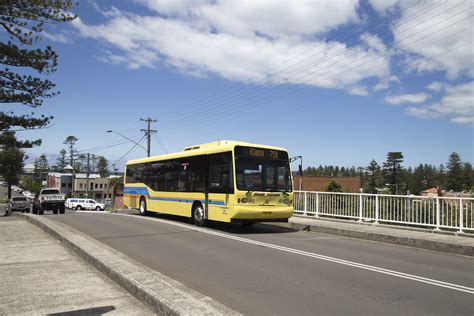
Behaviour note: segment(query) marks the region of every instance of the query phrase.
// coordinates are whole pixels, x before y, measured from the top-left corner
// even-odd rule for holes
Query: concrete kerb
[[[106,275],[157,313],[161,315],[241,315],[238,312],[166,276],[141,264],[110,247],[66,225],[49,220],[42,216],[20,213],[19,215],[60,241],[100,271]]]
[[[437,251],[470,256],[474,256],[474,247],[470,245],[464,245],[460,244],[448,243],[442,241],[425,239],[412,237],[400,236],[371,232],[360,230],[354,230],[330,227],[316,224],[305,224],[290,222],[291,229],[305,230],[318,232],[348,237],[382,242],[406,246]]]

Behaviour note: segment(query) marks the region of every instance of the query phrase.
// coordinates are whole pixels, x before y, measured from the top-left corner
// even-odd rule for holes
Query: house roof
[[[421,192],[423,193],[438,193],[438,189],[434,187],[431,188],[423,191]]]
[[[307,191],[325,191],[326,186],[333,180],[338,183],[343,187],[343,191],[346,192],[358,193],[361,186],[361,182],[359,177],[340,177],[318,176],[293,176],[293,190],[299,190],[301,180],[302,190]]]

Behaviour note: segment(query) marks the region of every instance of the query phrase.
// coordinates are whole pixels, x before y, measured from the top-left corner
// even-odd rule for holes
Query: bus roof
[[[164,160],[183,157],[215,153],[232,150],[236,146],[244,146],[278,150],[283,151],[287,151],[284,148],[265,145],[249,143],[247,142],[228,140],[219,141],[202,144],[186,147],[183,151],[179,152],[162,155],[143,158],[131,160],[127,161],[126,165],[133,164],[150,162],[158,160]]]

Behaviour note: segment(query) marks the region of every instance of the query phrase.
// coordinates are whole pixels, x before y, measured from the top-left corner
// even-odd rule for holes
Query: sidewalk
[[[0,217],[0,315],[50,314],[71,315],[99,314],[122,315],[153,315],[152,311],[86,262],[72,253],[59,242],[32,224],[16,216]]]
[[[337,220],[329,220],[303,217],[301,216],[293,216],[289,221],[290,226],[296,229],[313,231],[330,234],[382,242],[432,250],[470,256],[474,256],[474,237],[452,235],[445,233],[436,233],[432,231],[419,229],[399,228],[387,225],[377,225]]]

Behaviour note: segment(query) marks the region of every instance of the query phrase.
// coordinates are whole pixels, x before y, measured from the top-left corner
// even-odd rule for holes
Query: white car
[[[78,198],[70,198],[68,199],[67,199],[65,204],[67,208],[71,209],[80,210],[94,210],[101,211],[105,210],[106,206],[104,203],[99,203],[94,200],[90,199]]]

